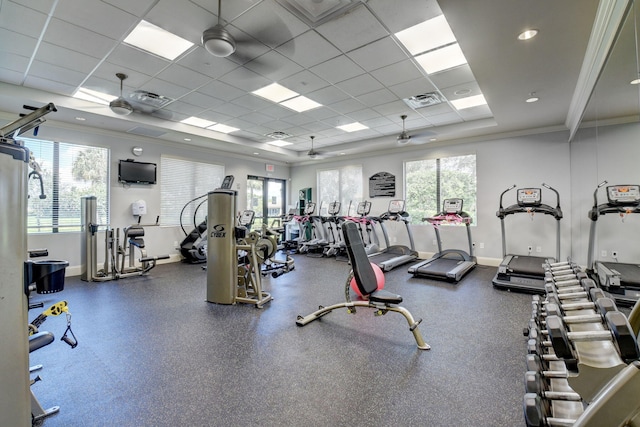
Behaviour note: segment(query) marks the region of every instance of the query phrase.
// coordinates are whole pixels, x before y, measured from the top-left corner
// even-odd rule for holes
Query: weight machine
[[[133,276],[146,274],[155,267],[158,260],[168,259],[170,255],[154,256],[147,256],[146,247],[144,241],[144,229],[139,223],[123,228],[122,245],[120,241],[120,228],[114,229],[107,225],[105,232],[105,257],[102,269],[98,270],[97,263],[97,233],[100,226],[97,222],[97,205],[95,196],[83,196],[81,204],[81,281],[108,281]],[[140,253],[137,264],[135,256],[136,248]]]

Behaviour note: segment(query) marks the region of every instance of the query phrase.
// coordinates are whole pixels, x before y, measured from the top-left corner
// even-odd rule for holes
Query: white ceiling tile
[[[198,117],[212,121],[218,123],[224,123],[227,121],[232,119],[233,117],[229,115],[220,112],[218,111],[209,110],[199,113]]]
[[[17,2],[22,2],[24,7],[25,6],[43,13],[48,14],[51,12],[57,0],[32,0],[26,1],[22,0],[18,0]],[[11,0],[15,2],[16,0]],[[4,3],[3,6],[4,8]]]
[[[29,54],[29,57],[37,45],[38,39],[24,35],[8,30],[0,28],[0,55],[4,55],[6,53],[10,53],[24,56]]]
[[[173,64],[160,72],[157,77],[163,80],[177,83],[181,86],[191,89],[195,89],[208,83],[212,80],[209,77],[177,64]]]
[[[64,57],[66,66],[75,70],[76,71],[88,74],[96,68],[100,61],[98,58],[67,49],[63,47],[44,42],[39,45],[35,59],[44,62],[51,64],[56,64],[60,62],[59,58]]]
[[[130,69],[138,71],[144,74],[154,76],[170,64],[169,61],[147,53],[124,44],[119,44],[108,57],[107,60],[112,63],[117,65],[121,65]]]
[[[271,48],[275,48],[294,38],[308,30],[308,27],[296,17],[275,2],[262,1],[232,22],[233,25]]]
[[[198,72],[212,78],[217,78],[233,70],[238,67],[238,64],[226,58],[215,57],[201,47],[197,47],[179,59],[178,63],[183,66]]]
[[[245,64],[245,66],[256,73],[261,75],[275,82],[281,81],[283,79],[301,71],[302,67],[277,52],[272,50],[257,58]]]
[[[437,88],[441,89],[457,85],[468,82],[475,82],[475,78],[470,67],[467,63],[466,65],[459,66],[452,69],[430,75],[429,78]]]
[[[462,120],[458,114],[452,111],[446,113],[430,116],[429,115],[429,120],[436,126],[449,124],[458,123],[462,122]]]
[[[424,77],[424,75],[417,67],[412,60],[406,60],[380,68],[369,73],[387,86],[390,86]]]
[[[227,101],[235,99],[245,95],[247,93],[242,90],[227,84],[220,81],[213,81],[205,86],[199,89],[199,92]]]
[[[223,105],[213,107],[213,108],[209,109],[214,112],[224,114],[228,116],[236,118],[241,117],[251,112],[251,110],[236,104],[228,103]]]
[[[60,94],[70,96],[75,92],[76,87],[65,84],[63,82],[59,82],[34,76],[28,76],[24,84],[30,87],[47,91],[48,92]]]
[[[387,116],[392,116],[404,114],[411,110],[403,101],[394,101],[385,104],[373,107],[372,108],[376,111],[382,115]]]
[[[350,96],[341,90],[334,86],[327,86],[327,87],[311,92],[307,96],[315,101],[320,103],[324,105],[330,105],[333,103],[341,101],[350,97]]]
[[[251,94],[246,94],[242,96],[233,100],[232,103],[236,104],[253,111],[261,110],[269,107],[273,105],[273,102],[267,100],[261,97]]]
[[[379,113],[369,108],[366,108],[361,110],[350,112],[348,116],[359,122],[364,124],[364,121],[375,119],[379,119],[381,117]],[[370,128],[371,126],[366,125]]]
[[[197,92],[190,92],[179,100],[200,108],[201,109],[207,109],[216,107],[220,105],[224,104],[225,101],[214,97]]]
[[[402,7],[397,7],[399,6],[397,2],[386,0],[369,0],[367,4],[373,11],[390,30],[391,32],[395,33],[412,26],[442,14],[441,10],[436,0],[402,0]]]
[[[187,117],[196,116],[205,109],[185,102],[178,101],[174,101],[163,108],[173,112],[178,113]]]
[[[170,98],[177,99],[187,94],[189,91],[188,89],[178,85],[157,78],[153,78],[153,79],[141,86],[140,89]]]
[[[254,124],[262,124],[272,120],[272,118],[266,115],[259,112],[254,111],[243,115],[243,119],[249,122],[249,125],[248,125],[244,127],[249,128]]]
[[[398,125],[389,119],[389,118],[378,115],[378,117],[374,117],[369,119],[365,119],[361,121],[361,123],[371,128],[378,128],[384,126],[391,126],[395,124]],[[398,128],[401,129],[401,123]],[[399,117],[398,120],[400,120]]]
[[[337,83],[337,86],[347,93],[355,97],[378,90],[382,89],[383,85],[379,81],[375,79],[369,74],[362,74],[362,75]]]
[[[364,73],[364,70],[361,68],[345,55],[340,56],[327,61],[310,68],[311,71],[330,83],[334,84]]]
[[[436,88],[425,78],[421,78],[402,83],[388,87],[394,93],[401,99],[434,91]]]
[[[47,14],[10,1],[1,2],[0,9],[0,27],[7,30],[32,37],[37,37],[42,31],[46,23],[47,18]],[[30,25],[25,25],[26,21]]]
[[[104,36],[72,24],[53,18],[50,22],[45,35],[48,42],[76,51],[99,58],[105,57],[117,44],[116,40]]]
[[[98,0],[66,0],[58,2],[55,11],[54,17],[77,26],[116,40],[133,28],[138,21],[137,17],[115,7]]]
[[[316,101],[322,103],[310,96],[310,92],[314,92],[322,88],[328,87],[329,83],[309,71],[305,70],[281,80],[279,83],[284,86],[300,94],[303,94]]]
[[[401,49],[392,37],[386,37],[352,51],[347,54],[350,58],[366,71],[371,71],[402,61],[409,59],[409,56]]]
[[[138,0],[134,1],[128,0],[103,0],[104,2],[112,5],[124,11],[137,16],[141,17],[157,0]]]
[[[17,54],[6,52],[0,52],[0,68],[3,68],[9,71],[13,71],[21,74],[25,73],[30,62],[29,58]]]
[[[20,85],[22,83],[23,73],[21,72],[15,71],[0,67],[0,81],[16,85]]]
[[[291,125],[298,126],[302,126],[309,123],[313,122],[315,119],[311,117],[304,114],[295,114],[290,116],[282,118],[282,121]]]
[[[238,69],[221,77],[219,80],[230,85],[243,90],[245,92],[251,92],[269,84],[273,82],[272,81],[248,69],[242,68],[238,68]]]
[[[39,77],[48,80],[65,84],[71,86],[79,87],[85,78],[85,73],[73,70],[34,60],[30,68],[30,76]]]
[[[330,108],[315,108],[317,109],[310,110],[304,113],[307,115],[317,120],[323,120],[340,115],[340,114]]]
[[[469,82],[449,87],[439,90],[445,98],[450,101],[461,98],[471,96],[478,95],[482,93],[480,88],[476,81]],[[456,94],[457,91],[464,91],[464,93]]]
[[[329,108],[341,114],[347,114],[351,112],[358,111],[363,109],[367,106],[357,100],[352,98],[349,98],[339,102],[331,104]]]
[[[389,34],[364,5],[360,5],[347,13],[323,24],[315,29],[324,37],[343,52],[347,52],[389,35]]]
[[[267,108],[260,110],[260,112],[275,119],[280,119],[288,116],[292,114],[292,110],[286,108],[274,103],[273,105]]]
[[[455,110],[447,103],[442,103],[437,105],[421,108],[417,110],[420,114],[431,121],[433,117],[453,112],[455,113]]]
[[[110,63],[105,61],[99,65],[89,79],[97,77],[107,81],[111,82],[111,85],[119,86],[119,80],[116,76],[116,73],[122,73],[128,76],[124,81],[124,86],[131,88],[138,88],[152,79],[152,77],[135,70],[119,65]]]
[[[276,49],[284,54],[293,61],[307,68],[311,67],[325,61],[335,57],[341,54],[339,50],[316,32],[313,29],[300,35]]]
[[[358,96],[357,99],[365,105],[369,106],[373,106],[382,104],[393,101],[399,98],[392,92],[385,88],[381,89]]]

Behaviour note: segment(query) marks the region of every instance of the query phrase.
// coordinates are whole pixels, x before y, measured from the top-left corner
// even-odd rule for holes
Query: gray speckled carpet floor
[[[102,283],[87,283],[68,277],[63,293],[33,296],[32,301],[43,301],[46,306],[63,299],[68,301],[78,345],[74,350],[59,341],[66,327],[64,316],[50,317],[40,328],[55,333],[56,342],[31,354],[31,364],[42,363],[45,368],[38,373],[44,380],[31,386],[43,407],[61,405],[60,412],[44,421],[43,426],[336,426],[340,425],[447,426],[524,426],[522,410],[525,340],[521,333],[531,314],[531,295],[494,290],[491,281],[496,268],[479,266],[457,284],[410,277],[406,265],[386,274],[386,289],[404,296],[403,306],[423,321],[419,328],[432,350],[419,351],[403,317],[395,312],[374,318],[372,310],[360,308],[355,316],[337,310],[304,327],[296,327],[296,316],[342,301],[349,265],[332,259],[315,259],[295,254],[296,270],[277,279],[265,278],[262,286],[275,298],[262,309],[243,304],[229,306],[206,303],[206,273],[199,265],[167,264],[156,267],[149,276]],[[29,319],[36,318],[40,308],[29,312]]]

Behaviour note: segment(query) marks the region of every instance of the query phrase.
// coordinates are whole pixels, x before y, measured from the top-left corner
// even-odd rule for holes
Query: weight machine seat
[[[46,331],[42,331],[30,336],[29,337],[29,353],[30,353],[52,343],[55,338],[53,333]]]
[[[349,258],[351,262],[354,278],[357,286],[363,296],[371,301],[387,304],[399,304],[403,300],[401,296],[384,290],[377,290],[378,285],[375,273],[365,249],[361,236],[355,223],[348,221],[343,225],[343,230],[344,238]]]
[[[428,351],[431,347],[425,342],[418,328],[422,319],[415,320],[406,308],[396,305],[402,301],[402,296],[383,290],[377,290],[377,281],[375,273],[368,257],[357,225],[351,221],[345,221],[342,228],[347,251],[353,269],[345,284],[345,293],[346,301],[325,307],[321,306],[314,312],[306,316],[298,316],[296,322],[297,326],[303,326],[322,317],[332,311],[339,308],[346,308],[349,314],[356,314],[356,307],[375,308],[375,315],[384,315],[390,311],[402,314],[407,322],[419,349]],[[352,277],[355,281],[357,286],[365,300],[351,301],[349,296],[350,284]]]

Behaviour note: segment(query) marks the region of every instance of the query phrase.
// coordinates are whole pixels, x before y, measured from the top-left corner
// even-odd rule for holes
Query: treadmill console
[[[455,198],[453,199],[445,199],[443,203],[443,213],[448,214],[456,214],[460,215],[462,213],[463,203],[463,199],[459,198]]]
[[[517,190],[517,202],[519,206],[537,206],[541,205],[541,188],[522,188]]]
[[[313,202],[309,202],[305,205],[304,214],[307,215],[313,215],[313,214],[315,211],[316,204]]]
[[[369,214],[371,209],[371,202],[367,201],[363,201],[357,204],[357,214],[361,216],[365,216]]]
[[[618,185],[614,186],[608,186],[607,189],[608,204],[613,206],[622,205],[636,205],[640,204],[640,186],[636,185]]]
[[[404,200],[391,200],[389,204],[388,213],[391,214],[397,214],[404,211],[404,207],[405,203]]]

